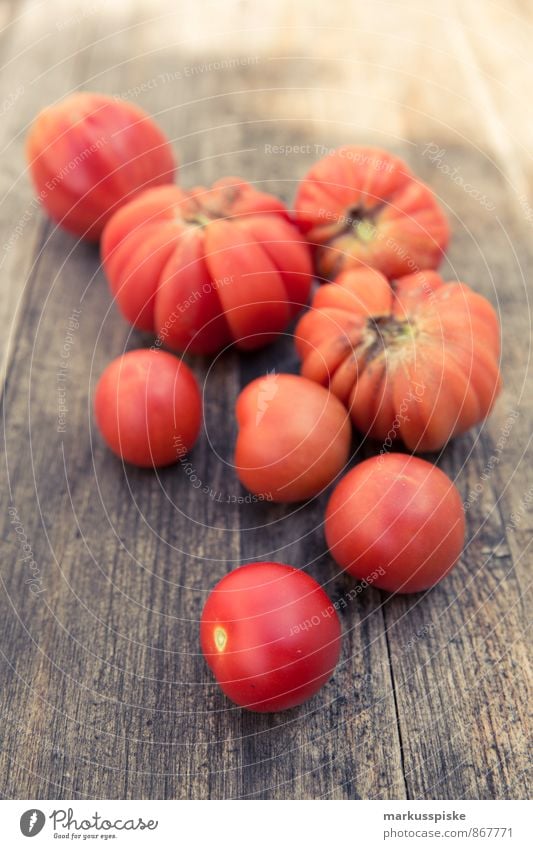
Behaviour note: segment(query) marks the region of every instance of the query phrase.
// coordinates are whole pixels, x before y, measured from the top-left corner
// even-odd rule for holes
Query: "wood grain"
[[[165,2],[114,4],[52,1],[45,4],[6,3],[0,42],[1,244],[0,354],[4,361],[1,550],[0,630],[1,794],[7,798],[489,798],[520,798],[529,795],[527,741],[531,512],[531,313],[530,130],[521,103],[530,60],[520,32],[532,25],[533,9],[475,2],[444,8],[438,2],[312,4],[299,0],[180,4]],[[432,593],[396,599],[369,588],[340,611],[345,635],[341,663],[331,683],[309,704],[283,715],[257,716],[232,707],[215,686],[198,651],[198,620],[208,590],[222,575],[241,562],[268,557],[307,568],[337,601],[354,586],[336,571],[326,549],[321,526],[326,495],[299,507],[232,502],[241,491],[231,467],[235,428],[233,405],[241,386],[270,369],[298,370],[290,335],[249,358],[228,351],[213,361],[190,360],[205,392],[205,432],[189,458],[193,472],[180,465],[156,475],[124,467],[103,448],[92,421],[90,401],[96,378],[120,351],[152,342],[126,325],[111,302],[96,250],[55,229],[33,201],[23,154],[26,127],[39,108],[76,88],[101,90],[133,99],[156,116],[180,153],[182,184],[209,183],[222,173],[237,173],[292,202],[297,181],[322,151],[346,141],[378,144],[402,154],[433,187],[450,215],[454,236],[445,268],[447,276],[463,279],[491,299],[502,317],[504,392],[489,422],[432,458],[456,480],[467,506],[468,540],[461,563]],[[58,432],[57,370],[73,310],[80,325],[71,331],[65,432]],[[41,572],[43,593],[32,594],[19,541],[22,533]],[[373,450],[355,438],[353,464]],[[298,153],[274,154],[271,145],[299,145]],[[191,473],[209,490],[194,488]]]

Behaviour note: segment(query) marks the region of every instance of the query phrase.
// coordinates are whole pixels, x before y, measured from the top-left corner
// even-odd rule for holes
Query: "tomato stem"
[[[414,339],[416,335],[416,325],[411,321],[398,319],[389,315],[370,317],[367,321],[367,332],[365,342],[365,356],[367,361],[374,359],[386,350],[403,347],[406,341]]]

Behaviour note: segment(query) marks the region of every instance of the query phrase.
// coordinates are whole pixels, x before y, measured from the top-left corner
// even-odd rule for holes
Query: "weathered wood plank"
[[[241,551],[244,562],[273,559],[307,569],[321,584],[334,602],[338,602],[344,633],[344,649],[333,679],[316,699],[285,716],[265,717],[243,714],[243,754],[242,795],[253,798],[403,798],[405,792],[383,617],[380,611],[379,593],[370,591],[355,598],[349,595],[355,584],[338,573],[326,550],[322,526],[327,494],[304,505],[243,504],[241,523]],[[272,347],[241,361],[242,385],[274,368],[280,372],[294,372],[298,365],[291,337],[287,337]]]
[[[0,376],[3,380],[12,347],[16,341],[17,327],[22,318],[25,283],[42,247],[44,219],[27,176],[24,149],[26,131],[39,109],[66,93],[79,81],[81,65],[88,34],[75,27],[68,27],[69,38],[60,38],[61,26],[73,12],[68,0],[56,0],[53,15],[48,5],[28,2],[9,4],[9,15],[0,36],[1,64],[0,87],[0,272],[2,283],[2,296],[0,300],[0,325],[3,331],[0,338]],[[51,67],[51,55],[55,64]]]
[[[407,791],[409,798],[502,797],[526,793],[527,662],[527,626],[522,607],[527,586],[524,560],[531,560],[526,551],[513,547],[514,562],[509,549],[509,510],[502,507],[501,495],[518,465],[521,475],[528,477],[521,450],[529,443],[532,411],[522,389],[530,379],[526,352],[520,340],[529,340],[529,312],[520,308],[525,292],[523,271],[532,264],[525,250],[515,253],[523,232],[513,211],[499,148],[494,149],[494,134],[487,132],[479,86],[471,84],[476,67],[465,72],[461,21],[430,3],[419,14],[416,27],[407,33],[401,22],[372,21],[373,32],[386,30],[384,43],[368,37],[376,58],[378,89],[385,47],[391,105],[397,128],[396,148],[432,186],[449,211],[454,233],[447,264],[447,277],[464,279],[491,299],[499,309],[503,325],[504,375],[511,373],[507,388],[492,417],[474,442],[470,436],[456,442],[435,459],[457,482],[468,500],[471,490],[475,493],[468,510],[468,544],[460,567],[439,587],[425,597],[404,600],[383,597],[383,603],[400,730]],[[328,90],[315,95],[323,108],[317,111],[327,128],[343,110]],[[372,127],[372,110],[365,109],[364,96],[358,100],[354,130],[361,125]],[[436,48],[434,34],[436,22],[450,36],[446,52]],[[393,45],[406,37],[410,43],[409,59]],[[524,483],[518,489],[519,506],[525,507],[527,490]],[[359,58],[348,64],[358,76],[360,51],[354,51]],[[379,123],[392,129],[390,116]],[[476,493],[481,480],[483,499]],[[525,681],[517,672],[525,668]]]

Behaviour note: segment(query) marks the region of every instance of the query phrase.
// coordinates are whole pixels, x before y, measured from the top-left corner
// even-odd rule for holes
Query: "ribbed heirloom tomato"
[[[176,165],[171,147],[165,135],[148,114],[135,105],[102,94],[82,92],[71,95],[60,102],[45,109],[38,115],[28,134],[26,151],[31,175],[39,198],[51,217],[67,230],[91,240],[98,239],[108,219],[122,203],[133,198],[138,191],[157,185],[173,182]]]
[[[431,587],[443,578],[455,565],[464,546],[465,528],[464,511],[459,491],[443,471],[422,459],[402,454],[384,454],[362,462],[345,476],[332,493],[326,510],[325,536],[332,555],[340,567],[359,579],[364,579],[380,567],[384,573],[374,580],[375,586],[392,592],[405,593],[422,591]]]
[[[104,440],[114,453],[129,463],[143,467],[159,467],[175,462],[192,447],[199,433],[202,415],[201,397],[195,377],[189,368],[174,355],[160,350],[142,349],[131,351],[117,358],[108,365],[98,381],[94,403],[96,421]]]
[[[307,301],[312,278],[309,249],[298,230],[291,223],[286,209],[281,201],[238,178],[219,179],[210,189],[199,187],[187,193],[174,186],[148,191],[120,210],[107,225],[102,242],[102,257],[113,295],[124,316],[137,327],[157,333],[171,348],[209,355],[234,341],[242,349],[257,348],[270,342],[276,334],[282,331]]]
[[[406,274],[420,269],[437,267],[448,242],[449,230],[446,218],[430,189],[415,176],[405,162],[390,153],[370,147],[343,146],[315,163],[299,185],[295,205],[298,223],[314,246],[317,270],[322,277],[332,278],[345,269],[362,265],[376,268],[389,277]]]
[[[308,312],[301,318],[295,330],[296,347],[302,360],[302,375],[328,387],[349,408],[353,422],[362,432],[383,442],[388,449],[398,437],[413,451],[438,450],[452,437],[469,429],[487,416],[500,390],[499,356],[500,332],[497,316],[490,303],[463,283],[445,283],[436,272],[427,271],[397,279],[390,285],[383,275],[371,269],[345,271],[335,282],[319,289]]]
[[[339,658],[341,646],[341,629],[336,610],[319,584],[306,573],[284,564],[268,562],[260,562],[243,566],[226,575],[214,588],[208,598],[202,614],[200,631],[202,651],[223,692],[236,704],[258,712],[273,712],[291,708],[304,702],[316,693],[331,677]]]
[[[309,499],[323,490],[339,473],[348,459],[351,440],[351,428],[346,410],[334,395],[311,381],[291,374],[269,374],[250,383],[241,393],[237,401],[236,412],[239,429],[235,454],[235,467],[241,483],[252,492],[278,502],[291,502]]]

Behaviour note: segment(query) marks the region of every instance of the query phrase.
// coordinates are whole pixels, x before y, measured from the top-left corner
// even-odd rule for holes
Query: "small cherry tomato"
[[[339,658],[341,646],[341,628],[335,608],[320,585],[306,573],[287,565],[270,562],[259,562],[243,566],[226,575],[214,588],[208,598],[202,614],[200,633],[202,651],[223,692],[236,704],[257,712],[275,712],[299,705],[315,694],[331,677]]]
[[[98,381],[94,402],[96,421],[104,439],[112,451],[129,463],[144,467],[155,467],[167,465],[176,461],[190,449],[196,440],[200,429],[202,414],[201,396],[194,374],[179,358],[161,350],[141,349],[131,351],[117,358],[108,365]]]
[[[36,118],[28,134],[26,150],[30,173],[38,196],[50,216],[64,228],[88,240],[97,240],[110,216],[125,202],[130,200],[141,190],[173,182],[176,166],[171,146],[163,132],[148,114],[134,104],[98,93],[77,92],[43,110]]]
[[[435,466],[419,458],[401,454],[384,454],[362,462],[347,474],[333,491],[326,510],[325,529],[326,540],[333,557],[340,567],[359,579],[367,579],[371,573],[382,571],[373,582],[375,586],[391,592],[405,593],[422,591],[435,585],[451,570],[459,558],[464,544],[465,530],[464,510],[459,492],[447,475]]]
[[[241,393],[237,401],[236,414],[240,429],[236,444],[235,465],[240,482],[252,492],[278,502],[293,502],[311,498],[329,485],[346,463],[349,455],[351,439],[351,428],[347,411],[335,396],[314,382],[295,375],[274,373],[252,381]]]

